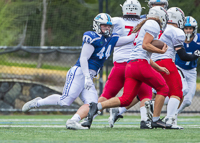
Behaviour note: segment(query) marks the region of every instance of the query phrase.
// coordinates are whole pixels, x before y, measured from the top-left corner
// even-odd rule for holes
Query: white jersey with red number
[[[172,59],[173,61],[175,60],[175,56],[176,52],[174,48],[183,46],[185,39],[185,35],[183,31],[179,28],[177,28],[171,25],[167,25],[167,26],[163,34],[161,35],[160,40],[167,44],[168,46],[168,50],[163,54],[153,53],[151,58],[152,58],[153,62],[154,61],[161,59]]]
[[[114,27],[113,32],[113,33],[117,33],[120,37],[124,36],[131,35],[131,33],[133,30],[143,19],[134,20],[134,21],[121,18],[122,17],[114,17],[113,19],[112,17]],[[119,63],[126,62],[129,60],[131,51],[132,51],[133,47],[134,47],[132,42],[130,43],[125,45],[121,47],[115,48],[114,49],[113,58],[113,62],[117,61],[115,62]]]
[[[153,36],[155,41],[155,39],[157,39],[158,34],[159,36],[160,31],[160,27],[158,23],[154,20],[147,20],[143,26],[142,26],[140,30],[137,34],[134,43],[135,41],[134,45],[136,45],[134,49],[133,49],[131,53],[130,60],[137,59],[146,59],[150,64],[150,58],[152,53],[147,51],[148,50],[144,50],[142,47],[143,40],[146,33],[147,32]]]

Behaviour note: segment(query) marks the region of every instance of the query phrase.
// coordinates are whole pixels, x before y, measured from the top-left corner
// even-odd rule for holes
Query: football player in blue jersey
[[[21,111],[26,112],[31,109],[36,108],[43,106],[49,105],[70,106],[73,101],[78,97],[83,101],[84,105],[81,106],[73,117],[67,121],[66,125],[67,129],[88,129],[88,127],[82,127],[79,121],[87,116],[89,109],[89,103],[93,102],[97,103],[98,99],[98,95],[92,80],[98,73],[103,66],[105,60],[109,57],[115,46],[119,47],[128,43],[133,42],[135,38],[135,33],[128,36],[120,37],[116,33],[112,33],[113,26],[111,16],[105,13],[100,13],[94,18],[93,23],[93,31],[88,31],[84,33],[83,38],[82,49],[80,57],[76,63],[68,72],[66,78],[66,82],[64,86],[62,95],[54,94],[47,97],[43,99],[40,96],[24,104]]]
[[[190,106],[192,102],[192,98],[194,97],[196,89],[197,71],[196,72],[197,62],[198,59],[191,61],[185,62],[187,61],[182,61],[178,55],[176,53],[176,57],[175,64],[176,64],[178,69],[182,72],[185,77],[187,83],[188,89],[189,89],[187,94],[185,95],[182,103],[178,110],[178,115],[182,110],[183,112],[184,108]],[[200,50],[200,34],[198,33],[197,32],[198,25],[196,20],[192,17],[191,16],[187,16],[186,18],[186,22],[184,28],[184,30],[186,37],[184,45],[185,49],[187,53],[192,54],[197,50]]]

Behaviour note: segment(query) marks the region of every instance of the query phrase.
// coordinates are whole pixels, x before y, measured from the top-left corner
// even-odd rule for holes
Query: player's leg
[[[58,105],[62,106],[65,105],[69,106],[79,95],[84,87],[84,77],[82,73],[81,69],[76,66],[73,66],[68,72],[66,77],[66,81],[65,85],[63,89],[63,92],[62,96],[57,94],[54,94],[47,97],[43,99],[41,98],[37,98],[32,100],[28,102],[23,106],[22,111],[26,112],[33,108],[36,108],[49,105],[55,106],[53,105]]]
[[[188,93],[185,95],[182,103],[178,110],[178,113],[181,113],[184,109],[186,107],[190,106],[192,102],[192,100],[195,94],[196,90],[196,85],[197,73],[195,69],[193,69],[188,71],[184,70],[183,71],[184,75],[186,76],[186,80],[188,84],[188,88],[190,89]]]
[[[183,96],[182,87],[182,83],[180,75],[174,63],[171,59],[167,59],[160,61],[159,65],[161,64],[162,66],[167,68],[168,69],[170,73],[169,75],[162,73],[161,73],[167,83],[170,92],[169,93],[170,98],[168,102],[167,109],[167,115],[165,119],[166,123],[172,125],[170,129],[182,129],[182,127],[175,125],[175,119],[177,110],[179,106],[180,100],[181,100]]]
[[[125,68],[127,63],[126,62],[122,63],[118,63],[114,62],[114,66],[111,71],[109,75],[108,79],[105,85],[102,93],[98,100],[98,102],[101,102],[106,101],[106,100],[116,96],[119,91],[121,90],[124,85],[125,77]]]

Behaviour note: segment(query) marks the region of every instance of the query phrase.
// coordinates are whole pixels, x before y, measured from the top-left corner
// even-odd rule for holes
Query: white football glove
[[[199,58],[200,56],[200,51],[198,50],[197,49],[194,53],[194,55],[198,56]]]
[[[90,76],[86,76],[85,79],[85,89],[89,90],[93,85],[93,82]]]

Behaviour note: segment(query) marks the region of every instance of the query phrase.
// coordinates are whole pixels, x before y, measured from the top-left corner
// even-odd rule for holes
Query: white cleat
[[[119,109],[117,108],[110,108],[110,114],[109,121],[108,121],[111,129],[112,127],[113,129],[114,124],[119,118],[123,118],[123,116],[122,115],[118,115],[119,113]]]
[[[90,128],[81,126],[81,124],[73,120],[69,119],[68,119],[66,123],[66,127],[67,129],[78,130],[85,130]]]
[[[38,97],[28,102],[23,105],[22,110],[23,112],[27,112],[32,109],[35,108],[37,108],[37,101],[43,99],[40,97]]]
[[[175,123],[175,118],[169,117],[170,118],[165,118],[166,125],[167,124],[173,125],[169,128],[165,128],[168,129],[185,129],[183,127],[179,126]]]

